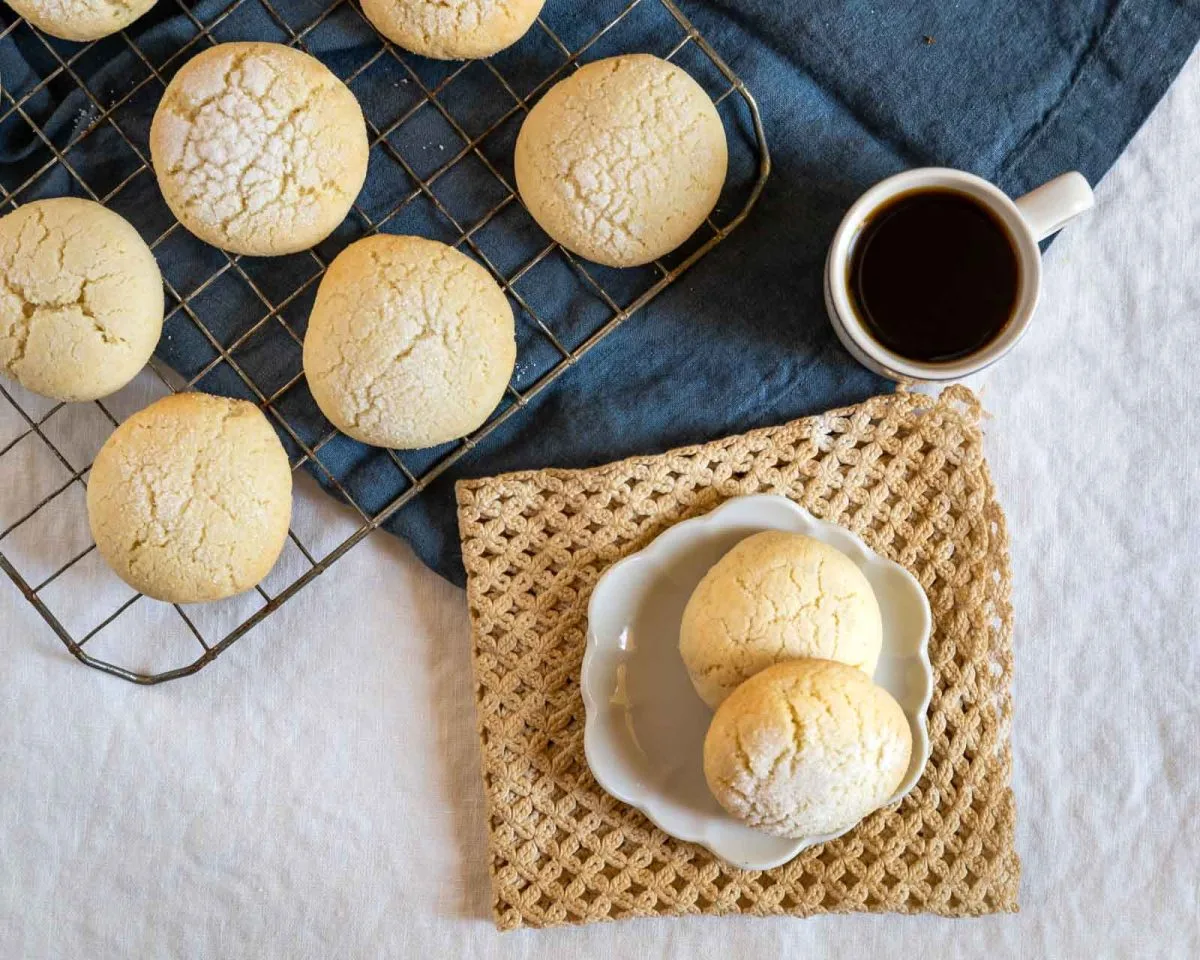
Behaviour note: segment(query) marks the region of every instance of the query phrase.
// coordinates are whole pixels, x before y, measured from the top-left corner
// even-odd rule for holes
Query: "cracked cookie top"
[[[871,585],[854,562],[830,545],[801,534],[767,530],[744,539],[712,567],[697,586],[684,611],[680,631],[680,652],[697,693],[714,708],[745,680],[775,663],[801,657],[816,657],[843,662],[873,675],[882,647],[882,619]]]
[[[362,0],[363,13],[382,34],[406,50],[425,56],[440,59],[466,59],[487,57],[513,44],[527,32],[540,13],[545,0]]]
[[[402,449],[424,448],[464,436],[482,424],[501,399],[514,369],[516,349],[513,312],[504,293],[485,268],[451,246],[418,237],[377,235],[353,243],[334,259],[320,285],[304,339],[303,365],[312,394],[324,414],[339,430],[364,443]]]
[[[861,670],[829,660],[803,659],[775,665],[742,684],[717,710],[704,743],[704,770],[709,789],[726,810],[751,826],[785,838],[813,837],[845,830],[888,801],[906,775],[912,748],[911,731],[901,706]]]
[[[263,256],[288,254],[309,248],[329,235],[348,213],[365,179],[369,145],[360,107],[350,90],[314,57],[274,43],[240,42],[216,45],[192,58],[171,81],[153,118],[150,139],[153,166],[164,197],[180,223],[203,240],[230,252]]]
[[[111,394],[129,382],[147,362],[160,336],[164,306],[161,273],[149,248],[129,222],[94,201],[75,198],[58,198],[31,202],[0,219],[0,370],[36,393],[63,401],[92,400]]]
[[[678,247],[702,224],[717,202],[727,171],[727,145],[723,125],[714,105],[702,88],[681,68],[651,55],[640,54],[595,61],[552,87],[531,111],[520,130],[515,151],[515,174],[521,198],[542,228],[564,247],[600,264],[621,267],[648,263]]]
[[[250,589],[269,573],[284,546],[291,514],[292,482],[288,457],[265,415],[253,403],[196,393],[167,396],[133,415],[114,431],[97,455],[87,483],[87,505],[90,525],[99,553],[125,582],[154,599],[183,603],[216,600]]]
[[[7,0],[10,6],[32,24],[52,36],[73,41],[88,41],[104,37],[122,30],[150,9],[157,0]]]

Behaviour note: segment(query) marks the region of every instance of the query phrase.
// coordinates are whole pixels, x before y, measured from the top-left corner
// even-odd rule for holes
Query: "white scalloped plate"
[[[702,744],[713,713],[693,690],[677,648],[682,612],[696,584],[716,561],[746,536],[768,529],[798,532],[826,542],[843,552],[863,570],[877,595],[884,623],[882,652],[874,679],[898,700],[909,720],[914,749],[906,776],[889,803],[897,802],[917,783],[930,754],[926,715],[934,677],[927,653],[932,619],[925,592],[906,569],[874,552],[850,531],[818,519],[785,497],[756,495],[731,500],[707,515],[674,525],[641,551],[614,564],[598,581],[589,604],[589,628],[581,675],[581,690],[586,710],[585,755],[596,780],[610,795],[639,809],[662,830],[681,840],[698,843],[728,862],[745,869],[768,869],[790,860],[803,849],[841,834],[785,840],[747,827],[724,812],[709,792],[702,770]]]

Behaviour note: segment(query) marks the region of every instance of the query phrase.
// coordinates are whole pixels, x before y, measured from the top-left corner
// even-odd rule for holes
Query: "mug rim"
[[[1036,239],[1012,198],[985,179],[965,171],[941,167],[923,167],[899,173],[874,184],[853,203],[840,222],[826,257],[825,294],[827,309],[838,337],[856,360],[887,377],[898,380],[951,381],[985,369],[1012,349],[1025,333],[1035,311],[1041,291],[1041,255]],[[870,335],[850,300],[847,270],[853,242],[873,211],[896,196],[911,190],[940,187],[957,191],[985,204],[1007,231],[1018,254],[1019,275],[1018,302],[1012,317],[993,340],[965,357],[950,361],[932,362],[914,360],[890,350]]]

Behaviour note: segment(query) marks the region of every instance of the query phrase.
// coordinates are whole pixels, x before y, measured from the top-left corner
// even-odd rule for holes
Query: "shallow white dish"
[[[857,564],[869,580],[880,604],[884,627],[882,652],[874,679],[897,699],[909,720],[914,745],[909,770],[890,803],[901,799],[918,781],[931,752],[925,718],[933,687],[933,675],[927,651],[933,618],[924,591],[909,571],[875,553],[850,531],[818,519],[788,499],[767,494],[732,499],[705,516],[676,524],[639,552],[614,564],[598,581],[589,604],[589,625],[580,686],[586,710],[585,755],[594,776],[607,793],[637,808],[669,835],[702,845],[726,861],[746,869],[767,869],[788,861],[804,849],[841,833],[786,840],[749,828],[725,813],[709,792],[702,769],[702,745],[713,713],[694,691],[677,648],[683,609],[696,585],[713,564],[744,537],[769,529],[802,533],[834,546]]]

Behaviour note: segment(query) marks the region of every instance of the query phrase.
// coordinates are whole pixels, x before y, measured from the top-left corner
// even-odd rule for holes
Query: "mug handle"
[[[1037,241],[1042,241],[1059,230],[1070,220],[1094,206],[1093,192],[1084,176],[1078,172],[1069,172],[1053,179],[1015,200],[1016,205]]]

